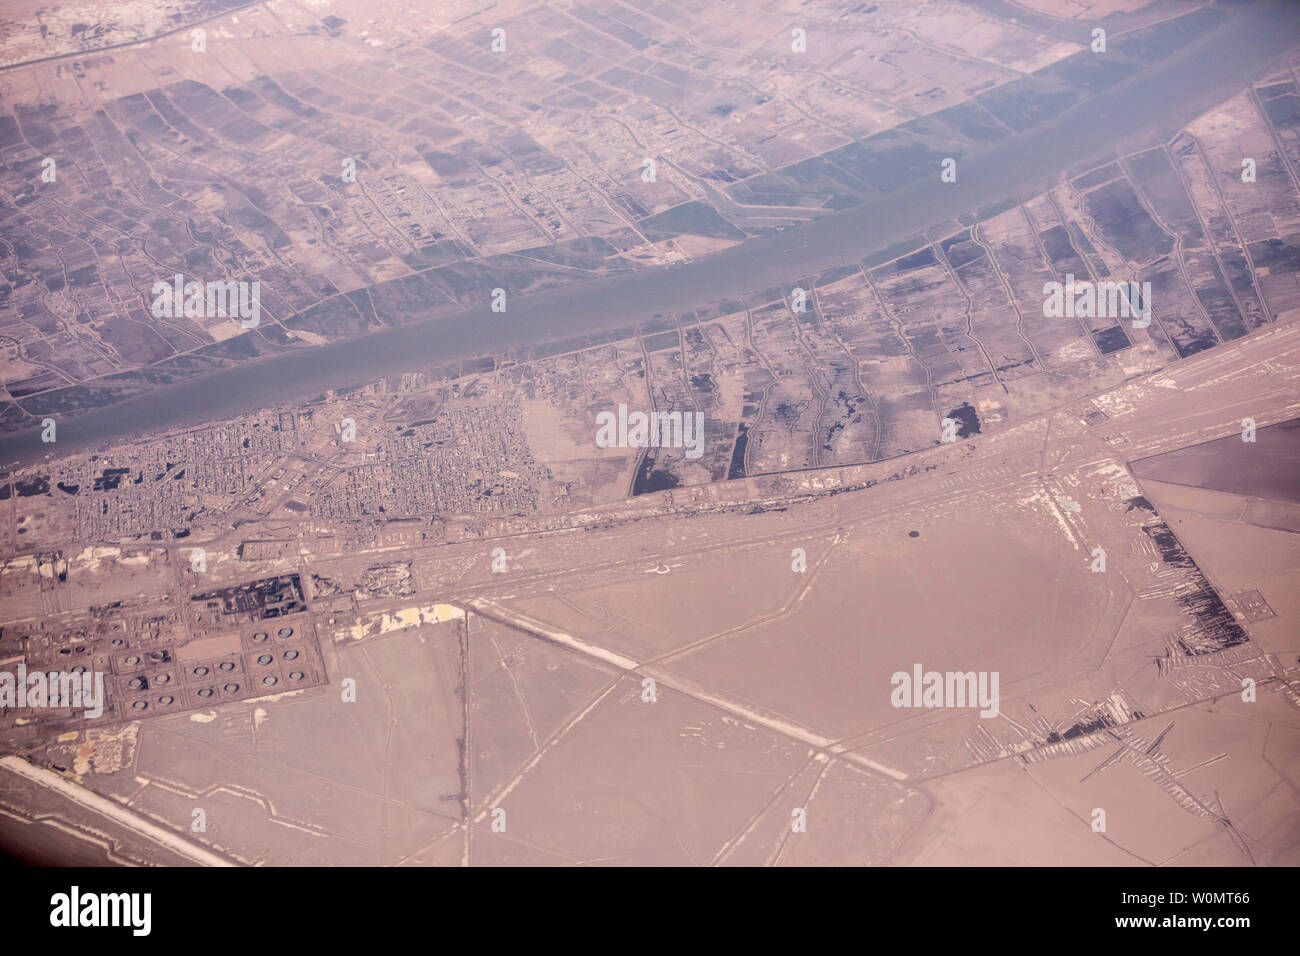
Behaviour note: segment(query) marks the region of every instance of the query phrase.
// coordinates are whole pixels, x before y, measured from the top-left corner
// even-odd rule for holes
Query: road
[[[835,266],[852,263],[962,215],[1011,198],[1025,200],[1093,160],[1167,139],[1188,121],[1265,74],[1270,63],[1300,41],[1300,4],[1274,0],[1227,8],[1223,23],[1117,85],[1028,130],[961,159],[957,183],[941,184],[936,174],[854,208],[690,262],[511,299],[507,314],[491,313],[486,300],[482,307],[208,373],[58,423],[58,453],[121,442],[139,433],[235,416],[256,408],[308,399],[329,389],[357,385],[455,359],[495,353],[594,332],[621,328],[707,303],[786,285]],[[32,463],[54,450],[35,429],[0,437],[0,463]]]

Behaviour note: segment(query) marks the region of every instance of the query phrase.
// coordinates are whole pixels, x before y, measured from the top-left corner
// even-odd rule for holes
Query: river
[[[60,455],[102,444],[120,443],[145,432],[235,416],[249,410],[312,397],[329,389],[367,383],[388,375],[425,368],[452,359],[482,355],[639,323],[659,315],[689,310],[704,303],[792,283],[835,266],[855,262],[930,228],[1012,197],[1026,199],[1057,182],[1061,175],[1118,150],[1130,151],[1172,136],[1183,124],[1262,76],[1273,59],[1300,41],[1300,3],[1260,2],[1224,8],[1226,20],[1176,51],[1116,85],[1031,128],[962,159],[956,183],[941,184],[937,173],[851,209],[687,263],[592,281],[554,291],[512,298],[504,315],[482,307],[212,372],[59,422],[57,445],[41,444],[38,429],[0,437],[0,462],[31,463],[56,450]]]

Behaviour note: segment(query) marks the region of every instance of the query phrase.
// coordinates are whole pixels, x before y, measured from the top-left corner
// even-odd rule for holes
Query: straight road
[[[64,454],[91,446],[119,442],[139,433],[232,417],[257,408],[306,399],[330,389],[357,385],[451,360],[517,349],[583,334],[626,327],[664,315],[790,283],[833,267],[853,263],[940,224],[1008,199],[1028,199],[1090,161],[1167,139],[1188,121],[1267,73],[1270,64],[1300,41],[1300,4],[1283,0],[1259,0],[1249,5],[1223,7],[1223,22],[1129,78],[1026,131],[962,158],[956,183],[941,184],[938,173],[851,209],[684,264],[592,281],[554,291],[510,298],[507,314],[491,313],[486,298],[482,307],[209,373],[59,422],[57,447],[40,443],[40,429],[0,437],[0,463],[32,463],[54,450]]]

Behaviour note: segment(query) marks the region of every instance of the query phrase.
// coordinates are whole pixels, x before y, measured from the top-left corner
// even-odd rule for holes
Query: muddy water
[[[862,259],[931,227],[1012,197],[1028,198],[1087,160],[1171,134],[1182,124],[1260,76],[1270,61],[1300,40],[1300,3],[1261,2],[1225,9],[1224,22],[1116,86],[1018,135],[1007,138],[963,159],[956,184],[939,184],[937,173],[850,210],[683,265],[590,282],[562,290],[512,299],[507,314],[493,314],[485,307],[210,373],[59,423],[57,447],[40,443],[38,430],[0,437],[0,462],[31,462],[56,449],[60,454],[90,446],[124,441],[139,433],[238,415],[242,412],[461,358],[621,327],[723,298],[739,296]]]

